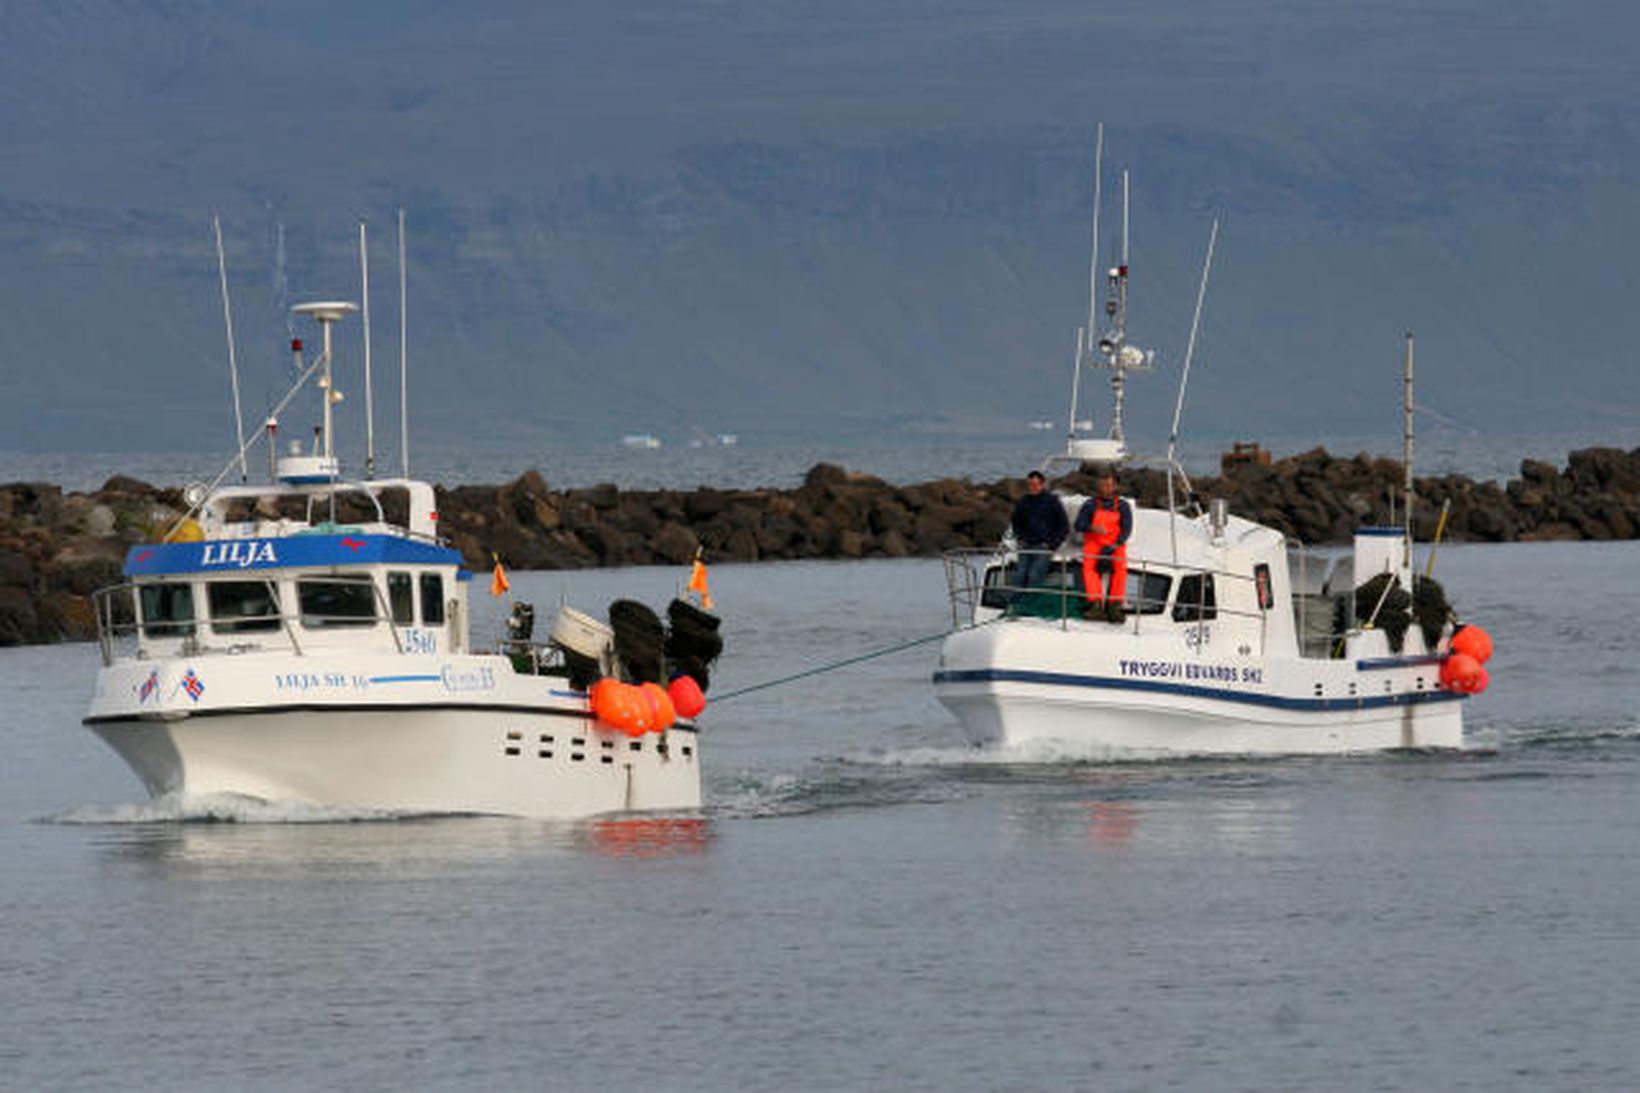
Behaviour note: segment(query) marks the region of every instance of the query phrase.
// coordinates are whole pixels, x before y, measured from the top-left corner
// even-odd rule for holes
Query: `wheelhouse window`
[[[1180,578],[1172,617],[1175,621],[1186,622],[1208,621],[1216,618],[1216,604],[1213,574],[1190,574]]]
[[[207,588],[208,602],[213,631],[220,633],[248,632],[278,630],[281,624],[277,587],[271,581],[224,581],[208,583]]]
[[[1125,608],[1130,613],[1152,615],[1161,613],[1165,608],[1172,579],[1167,575],[1155,573],[1131,573],[1125,597]]]
[[[1012,563],[1005,566],[990,566],[984,572],[984,586],[981,593],[981,607],[1001,609],[1008,607],[1012,598],[1010,590],[1017,580],[1018,566]]]
[[[334,576],[319,578],[302,578],[296,583],[303,627],[313,629],[319,628],[374,625],[376,615],[375,588],[368,576]]]
[[[387,589],[392,621],[396,624],[405,625],[414,624],[413,582],[410,573],[393,570],[387,574]]]
[[[444,583],[442,575],[438,573],[423,573],[420,578],[420,588],[422,623],[429,626],[442,625],[445,619]]]
[[[184,583],[156,583],[140,585],[140,598],[144,637],[150,638],[172,638],[190,636],[195,633],[195,622],[192,587]]]
[[[1255,566],[1255,586],[1258,605],[1263,610],[1270,610],[1274,604],[1274,598],[1270,566],[1264,563],[1260,563]]]

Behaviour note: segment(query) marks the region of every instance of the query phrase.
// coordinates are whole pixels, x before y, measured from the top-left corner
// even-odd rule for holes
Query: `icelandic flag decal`
[[[159,674],[157,669],[153,669],[139,688],[139,704],[146,701],[154,695],[159,685]]]
[[[205,688],[204,684],[193,668],[189,667],[182,679],[180,685],[188,694],[193,701],[198,702]]]

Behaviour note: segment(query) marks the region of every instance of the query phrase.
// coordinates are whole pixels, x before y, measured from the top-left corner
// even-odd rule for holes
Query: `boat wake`
[[[1606,749],[1627,750],[1640,743],[1640,720],[1602,718],[1564,723],[1486,726],[1477,732],[1476,736],[1490,741],[1501,750],[1534,751],[1538,750],[1591,751]]]
[[[107,805],[84,805],[47,818],[43,822],[76,825],[212,824],[323,824],[373,822],[431,818],[436,813],[366,809],[325,808],[298,801],[271,801],[231,794],[188,795],[184,794],[167,794],[142,803]]]
[[[911,768],[900,770],[885,766],[867,770],[843,760],[828,760],[818,769],[802,774],[744,771],[712,779],[708,810],[713,816],[730,819],[758,819],[798,816],[833,810],[869,808],[942,802],[961,795],[963,790],[949,781]]]
[[[847,762],[873,765],[944,768],[1130,764],[1146,764],[1191,760],[1197,757],[1182,752],[1159,749],[1118,748],[1089,741],[1072,741],[1052,739],[1036,739],[1013,744],[998,744],[981,747],[962,745],[942,747],[926,746],[852,755],[846,758]]]

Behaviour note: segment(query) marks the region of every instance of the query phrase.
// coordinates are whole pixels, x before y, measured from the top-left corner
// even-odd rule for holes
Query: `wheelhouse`
[[[468,573],[461,569],[460,554],[436,541],[432,488],[421,482],[393,480],[369,485],[333,484],[275,490],[244,488],[219,491],[200,508],[198,523],[184,523],[170,542],[133,546],[126,557],[126,583],[99,591],[94,599],[105,662],[111,663],[118,653],[146,658],[271,650],[301,653],[323,648],[438,655],[465,652]],[[358,523],[336,523],[337,515],[363,515]],[[384,507],[383,495],[396,488],[401,497]],[[388,507],[397,508],[398,523],[389,519]]]

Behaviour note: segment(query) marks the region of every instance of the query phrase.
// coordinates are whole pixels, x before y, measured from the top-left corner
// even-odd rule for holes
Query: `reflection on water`
[[[290,872],[299,876],[335,870],[354,877],[372,874],[395,877],[437,874],[507,861],[575,857],[655,858],[704,854],[716,836],[709,820],[689,817],[628,817],[576,822],[559,822],[493,817],[400,817],[368,822],[298,823],[187,821],[151,821],[107,824],[90,842],[111,863],[151,867],[166,872],[196,868]]]
[[[1084,807],[1087,820],[1087,835],[1090,842],[1097,845],[1124,846],[1131,842],[1139,823],[1139,813],[1130,801],[1103,801],[1097,800],[1085,802]]]
[[[612,857],[655,858],[704,854],[708,850],[715,836],[709,820],[692,817],[622,817],[591,821],[585,828],[588,844],[596,852]]]

